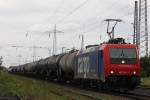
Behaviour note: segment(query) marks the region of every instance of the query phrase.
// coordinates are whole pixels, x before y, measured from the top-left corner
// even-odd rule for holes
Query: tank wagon
[[[108,88],[117,88],[132,89],[139,85],[140,81],[140,64],[138,52],[136,45],[130,44],[126,44],[123,39],[117,38],[118,39],[110,40],[109,42],[98,45],[91,46],[87,46],[84,50],[74,50],[70,51],[70,52],[52,56],[35,62],[22,65],[18,66],[11,67],[11,72],[16,73],[30,75],[38,77],[44,79],[63,81],[78,82],[85,85],[89,84],[93,84],[97,86],[97,87]]]

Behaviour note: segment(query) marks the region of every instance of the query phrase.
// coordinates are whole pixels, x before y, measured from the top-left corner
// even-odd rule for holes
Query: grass
[[[21,98],[21,100],[72,100],[73,97],[76,100],[90,100],[90,99],[84,96],[75,94],[73,93],[69,93],[58,86],[54,84],[37,80],[36,80],[29,78],[21,76],[10,74],[9,74],[5,72],[0,72],[0,95],[3,96],[17,96]]]
[[[23,96],[23,90],[20,90],[22,89],[17,87],[19,87],[19,83],[18,85],[16,78],[13,78],[9,75],[4,72],[0,72],[0,96],[19,96],[19,97]]]
[[[21,100],[91,100],[91,99],[85,96],[68,91],[65,90],[66,88],[62,86],[55,84],[44,81],[37,80],[30,78],[22,76],[10,74],[5,72],[0,72],[0,96],[17,96],[21,98]],[[91,93],[91,95],[96,96],[104,100],[111,100],[113,98],[117,98],[115,99],[119,100],[117,96],[114,96],[101,93],[96,93],[98,94]],[[150,83],[150,78],[146,79],[142,79],[142,85],[145,85]],[[73,89],[73,91],[78,91],[78,89]]]
[[[142,78],[141,81],[141,85],[144,86],[150,86],[150,77],[145,77],[147,78]]]

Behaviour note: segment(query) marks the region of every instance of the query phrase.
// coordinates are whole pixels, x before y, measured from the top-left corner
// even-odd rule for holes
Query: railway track
[[[140,86],[136,88],[145,89],[146,89],[150,90],[150,86]]]
[[[130,91],[126,93],[125,92],[111,91],[100,91],[93,89],[95,90],[91,89],[86,89],[86,90],[79,93],[83,94],[81,95],[90,96],[92,95],[89,95],[85,94],[85,91],[92,92],[96,93],[96,95],[91,97],[94,97],[93,100],[101,100],[101,99],[97,97],[96,99],[95,97],[97,94],[97,96],[101,94],[106,95],[112,96],[112,100],[114,99],[114,100],[118,99],[119,100],[119,99],[132,100],[150,100],[150,88],[148,87],[139,87],[133,91]],[[119,98],[114,97],[116,96]],[[77,88],[81,89],[78,87],[77,87]],[[69,87],[71,87],[70,85]]]
[[[103,100],[103,99],[96,96],[91,95],[91,94],[79,91],[80,90],[73,89],[69,87],[59,86],[59,90],[60,89],[63,91],[59,92],[55,91],[56,90],[51,90],[50,92],[58,96],[62,96],[66,97],[70,100],[78,100],[80,99],[75,96],[69,95],[71,92],[71,94],[75,94],[75,95],[79,96],[79,95],[86,98],[86,100]],[[63,90],[62,89],[63,87]]]
[[[133,93],[127,93],[122,95],[126,95],[124,96],[128,97],[132,99],[139,100],[150,100],[150,96],[146,95],[144,95]]]
[[[104,100],[101,98],[88,93],[83,92],[70,89],[66,88],[68,89],[64,89],[64,91],[69,92],[71,92],[75,94],[87,97],[92,100]],[[75,100],[75,98],[71,98],[74,100]]]
[[[132,95],[135,99],[142,100],[150,100],[150,87],[139,87],[133,91],[129,91],[127,94],[130,98]]]
[[[109,92],[105,92],[107,93],[116,95],[120,95],[120,96],[129,98],[135,100],[150,100],[150,88],[148,87],[149,88],[142,87],[138,87],[138,88],[132,91],[129,91],[125,93],[125,92],[116,91],[115,93],[115,91]]]
[[[119,94],[115,95],[113,94],[115,93],[110,92],[112,93],[108,92],[104,91],[105,92],[100,91],[90,88],[84,88],[84,89],[79,86],[77,86],[70,84],[63,84],[53,82],[55,83],[53,84],[56,84],[60,86],[61,89],[62,87],[64,92],[65,90],[67,93],[71,92],[77,95],[79,95],[87,97],[91,100],[133,100],[125,96],[117,95]],[[73,100],[75,100],[74,98]]]
[[[6,97],[2,96],[2,98],[0,95],[0,100],[22,100],[18,97],[14,97],[4,96]]]

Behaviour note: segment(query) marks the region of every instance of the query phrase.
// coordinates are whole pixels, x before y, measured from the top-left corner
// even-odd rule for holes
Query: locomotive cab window
[[[110,59],[110,63],[113,64],[135,64],[136,62],[136,49],[132,48],[134,49],[130,48],[110,48],[109,51]]]

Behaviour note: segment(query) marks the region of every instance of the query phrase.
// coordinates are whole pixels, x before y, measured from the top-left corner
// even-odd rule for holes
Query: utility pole
[[[34,42],[33,45],[33,62],[36,61],[36,47]]]
[[[16,57],[18,57],[18,63],[20,67],[20,62],[22,55],[19,53],[17,56],[17,51],[19,48],[23,48],[23,46],[12,46],[10,47],[16,48]]]
[[[139,25],[140,39],[140,46],[139,44],[140,48],[140,52],[141,56],[145,56],[148,57],[148,30],[147,15],[147,0],[139,0]]]
[[[135,1],[135,5],[134,14],[134,29],[133,40],[133,44],[136,44],[138,47],[139,49],[140,42],[140,38],[139,25],[139,19],[138,6],[138,1]]]
[[[0,68],[3,62],[3,57],[1,55],[0,60]]]
[[[20,67],[20,63],[22,55],[20,53],[18,56],[17,54],[18,60],[18,61]]]
[[[64,49],[67,47],[62,47],[62,53],[64,53]]]
[[[56,31],[56,24],[55,24],[54,28],[54,32],[53,45],[53,54],[55,55],[57,52],[57,44]]]
[[[107,19],[103,21],[106,21],[108,23],[107,26],[107,33],[110,38],[110,39],[114,39],[115,35],[114,37],[114,30],[118,22],[122,22],[122,20],[118,19]],[[110,31],[109,32],[110,24],[111,22],[115,22],[115,23]]]
[[[51,32],[52,33],[54,34],[53,41],[53,55],[56,55],[57,53],[57,33],[65,33],[61,31],[58,31],[56,25],[56,23],[54,26],[54,30],[53,31],[49,31],[49,37]]]
[[[49,56],[51,56],[51,50],[52,49],[48,48]]]
[[[81,34],[80,33],[79,38],[81,38],[81,50],[85,49],[84,48],[84,36],[85,35]]]

